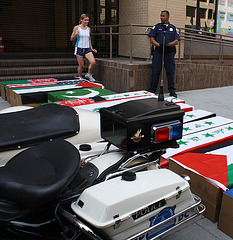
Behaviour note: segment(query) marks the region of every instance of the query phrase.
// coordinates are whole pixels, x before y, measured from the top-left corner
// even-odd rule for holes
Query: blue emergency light
[[[182,123],[178,120],[174,121],[161,124],[153,125],[152,128],[152,142],[157,143],[164,142],[166,141],[179,139],[182,135]]]

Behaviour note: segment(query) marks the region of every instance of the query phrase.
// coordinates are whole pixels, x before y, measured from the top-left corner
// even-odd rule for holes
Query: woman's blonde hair
[[[89,15],[85,13],[83,14],[81,14],[80,19],[79,25],[80,23],[81,25],[81,20],[83,20],[83,19],[88,17],[89,19]]]

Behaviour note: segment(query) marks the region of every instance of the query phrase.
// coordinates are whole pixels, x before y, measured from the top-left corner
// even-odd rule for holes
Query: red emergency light
[[[164,142],[166,141],[179,139],[182,135],[182,125],[180,121],[178,120],[174,121],[161,124],[153,125],[152,128],[152,142],[157,143]]]

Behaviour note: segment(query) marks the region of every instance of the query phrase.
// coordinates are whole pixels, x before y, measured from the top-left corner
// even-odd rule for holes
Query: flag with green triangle
[[[174,156],[169,161],[174,161],[178,164],[185,168],[198,174],[204,177],[213,183],[218,186],[224,191],[233,188],[233,140],[228,140],[230,141],[216,143],[216,144],[212,146],[208,146],[204,148],[190,152],[188,152]]]

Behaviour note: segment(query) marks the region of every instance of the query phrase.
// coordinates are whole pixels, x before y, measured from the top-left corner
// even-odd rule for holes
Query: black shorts
[[[74,55],[83,57],[87,54],[91,52],[92,52],[91,48],[83,48],[75,47]]]

